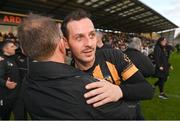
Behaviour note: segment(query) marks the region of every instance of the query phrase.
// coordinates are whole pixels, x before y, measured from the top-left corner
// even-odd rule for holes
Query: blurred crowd
[[[150,39],[145,37],[138,34],[130,33],[103,33],[102,31],[103,35],[102,39],[103,43],[108,44],[112,46],[112,48],[119,49],[123,51],[124,51],[128,48],[128,44],[132,41],[132,38],[136,37],[140,39],[142,44],[141,45],[141,49],[140,51],[145,55],[150,57],[151,58],[153,54],[154,47],[157,41],[158,40],[152,39]],[[1,47],[1,43],[2,45],[3,41],[13,41],[18,48],[18,40],[16,35],[11,32],[2,34],[0,31],[0,49]],[[176,48],[176,49],[178,53],[180,49],[179,44],[175,45],[169,45],[173,47],[171,48]],[[67,55],[70,55],[68,52]]]
[[[110,44],[113,48],[123,50],[121,51],[125,51],[127,48],[129,44],[130,43],[132,42],[132,38],[134,38],[135,37],[140,39],[142,44],[141,45],[141,50],[140,50],[144,55],[148,56],[152,54],[154,49],[155,43],[156,45],[157,40],[153,39],[150,39],[145,37],[138,34],[124,33],[114,34],[116,33],[103,33],[103,39],[102,37],[103,43]]]

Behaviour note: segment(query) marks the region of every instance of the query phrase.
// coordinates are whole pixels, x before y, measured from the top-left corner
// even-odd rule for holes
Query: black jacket
[[[17,65],[12,57],[11,55],[11,57],[3,55],[1,57],[5,58],[3,59],[5,60],[0,61],[0,98],[5,99],[3,98],[8,99],[16,98],[17,96],[17,94],[20,88],[20,82],[19,84],[20,80],[19,71]],[[11,90],[6,87],[6,82],[9,76],[10,80],[16,82],[17,84],[16,88]]]
[[[154,52],[155,66],[156,64],[155,76],[158,77],[166,77],[168,75],[169,71],[168,55],[168,53],[166,47],[163,47],[157,44],[155,47]],[[163,67],[164,70],[162,71],[158,68]]]
[[[90,105],[86,104],[86,100],[83,96],[86,91],[84,86],[87,84],[95,81],[94,79],[80,71],[72,67],[65,64],[52,62],[31,62],[29,68],[29,73],[26,78],[23,82],[22,87],[22,93],[25,104],[28,111],[32,117],[32,119],[41,119],[45,120],[52,119],[135,119],[135,108],[130,104],[134,104],[130,102],[119,101],[115,103],[110,103],[100,107],[94,108]]]
[[[143,75],[144,77],[148,77],[153,75],[155,71],[155,66],[154,68],[153,64],[149,58],[149,57],[146,56],[139,51],[135,49],[131,48],[128,48],[124,53],[127,55],[136,66],[140,71]]]

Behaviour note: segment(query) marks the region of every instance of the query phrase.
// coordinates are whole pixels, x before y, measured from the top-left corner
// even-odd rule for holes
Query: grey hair
[[[129,48],[133,48],[139,50],[140,50],[141,46],[141,39],[137,37],[133,37],[131,40],[131,41],[128,45]]]
[[[96,31],[96,35],[99,37],[103,37],[103,33],[99,31]]]

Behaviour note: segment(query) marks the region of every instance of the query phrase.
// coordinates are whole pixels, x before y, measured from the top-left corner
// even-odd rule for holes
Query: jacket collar
[[[79,70],[73,67],[63,63],[59,63],[50,61],[48,62],[30,62],[29,65],[29,76],[34,79],[37,80],[55,79],[60,78],[64,78],[76,76],[83,74],[84,73]]]

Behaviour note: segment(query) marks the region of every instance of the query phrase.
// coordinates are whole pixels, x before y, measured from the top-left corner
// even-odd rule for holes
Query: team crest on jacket
[[[125,53],[124,56],[125,57],[123,57],[126,62],[130,63],[131,61]]]

